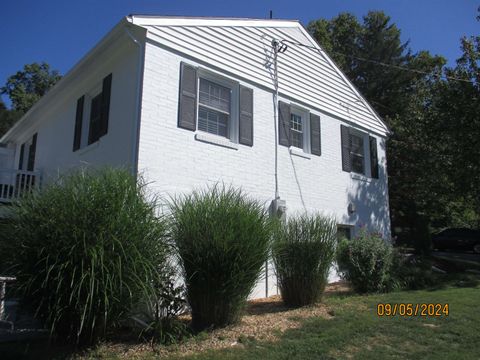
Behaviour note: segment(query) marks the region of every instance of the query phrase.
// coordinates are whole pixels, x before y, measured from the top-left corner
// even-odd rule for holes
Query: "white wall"
[[[30,115],[32,125],[13,140],[17,145],[15,160],[15,169],[18,165],[19,150],[22,143],[29,140],[36,131],[38,133],[35,163],[35,171],[41,171],[44,181],[56,176],[60,173],[71,168],[82,166],[95,166],[108,164],[114,166],[131,166],[133,149],[133,138],[132,134],[135,124],[136,109],[135,105],[138,56],[138,47],[124,34],[118,39],[104,52],[97,56],[83,68],[79,75],[74,78],[63,90],[40,109]],[[101,89],[103,78],[109,74],[113,73],[108,129],[108,133],[97,142],[75,152],[72,152],[77,99],[95,88]],[[83,121],[89,121],[86,115]]]
[[[242,188],[252,196],[268,205],[274,197],[274,112],[272,92],[237,79],[242,84],[254,88],[254,147],[239,145],[237,150],[195,140],[194,133],[177,127],[180,63],[185,58],[152,44],[146,44],[144,82],[138,164],[139,170],[151,184],[151,188],[160,194],[171,195],[188,192],[194,189],[221,182]],[[380,179],[353,179],[351,174],[342,171],[341,161],[340,120],[316,111],[321,117],[322,156],[313,156],[309,159],[291,155],[286,147],[279,146],[279,189],[281,198],[285,199],[289,214],[317,211],[335,216],[339,223],[353,225],[357,228],[363,224],[380,231],[387,237],[390,233],[390,227],[387,197],[387,183],[385,169],[385,140],[377,136],[380,171]],[[356,205],[358,211],[350,216],[346,210],[350,201]],[[259,283],[253,296],[261,296],[265,284]],[[209,68],[188,59],[190,63]],[[277,290],[271,285],[270,294]],[[275,285],[275,280],[271,279],[270,284]]]

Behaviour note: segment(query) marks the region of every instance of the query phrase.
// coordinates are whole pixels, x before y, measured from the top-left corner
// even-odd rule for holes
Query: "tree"
[[[32,107],[34,103],[38,101],[61,77],[57,70],[50,70],[50,65],[44,62],[39,64],[37,63],[28,64],[24,66],[23,71],[19,71],[15,74],[9,77],[5,86],[1,88],[1,93],[8,95],[12,103],[13,110],[25,113]]]
[[[442,169],[439,169],[439,155],[432,151],[437,140],[431,141],[431,133],[428,128],[431,117],[427,116],[429,107],[435,95],[434,86],[437,82],[445,64],[445,59],[439,56],[433,56],[426,51],[413,54],[408,46],[408,42],[401,42],[401,30],[382,12],[369,12],[360,23],[352,14],[344,13],[330,20],[319,20],[309,23],[308,29],[372,105],[393,131],[388,143],[390,204],[393,228],[404,228],[410,239],[422,237],[429,222],[432,208],[437,209],[445,198],[439,195],[444,191],[446,183],[441,181]]]
[[[7,132],[10,127],[19,119],[21,115],[17,112],[12,110],[8,110],[3,102],[0,99],[0,137]]]
[[[480,36],[473,36],[461,38],[462,56],[458,59],[455,68],[447,68],[445,72],[448,77],[443,81],[437,84],[435,100],[431,108],[433,113],[430,130],[439,137],[435,151],[443,155],[444,177],[450,185],[449,189],[450,201],[448,205],[449,221],[456,226],[466,226],[480,228],[480,169],[480,149],[478,145],[480,134]]]

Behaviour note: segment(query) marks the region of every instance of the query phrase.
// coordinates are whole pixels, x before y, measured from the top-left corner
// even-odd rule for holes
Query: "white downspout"
[[[129,37],[138,47],[137,79],[136,87],[136,91],[135,108],[136,110],[132,134],[132,154],[131,158],[132,164],[132,172],[135,177],[137,177],[138,167],[138,157],[139,135],[140,124],[141,104],[141,89],[144,60],[144,48],[143,44],[132,35],[128,28],[125,28],[125,32]]]

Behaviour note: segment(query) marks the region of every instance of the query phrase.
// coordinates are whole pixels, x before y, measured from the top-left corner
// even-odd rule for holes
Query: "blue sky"
[[[226,16],[266,18],[272,9],[275,18],[299,19],[305,25],[311,20],[319,18],[331,18],[342,12],[348,11],[360,18],[370,10],[383,10],[402,31],[403,41],[410,40],[410,46],[415,51],[426,49],[435,54],[446,56],[451,66],[460,55],[459,40],[462,36],[479,34],[480,24],[475,19],[480,0],[334,0],[328,1],[316,0],[242,0],[238,1],[202,0],[163,1],[159,0],[83,0],[77,1],[61,0],[4,0],[1,7],[0,33],[2,41],[0,61],[0,87],[4,84],[7,78],[28,63],[45,61],[64,74],[124,16],[130,14],[145,14],[203,16]]]

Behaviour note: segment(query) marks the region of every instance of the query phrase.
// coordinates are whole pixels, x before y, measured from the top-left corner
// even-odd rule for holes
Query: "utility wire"
[[[470,83],[472,82],[469,80],[459,78],[445,75],[436,75],[429,72],[419,70],[397,65],[391,64],[356,56],[346,54],[336,51],[330,51],[333,53],[340,55],[349,57],[360,61],[367,62],[386,67],[394,68],[399,70],[408,71],[424,75],[428,75],[442,77],[449,80]],[[321,54],[322,52],[326,52],[313,46],[304,44],[298,42],[287,40],[281,40],[280,42],[285,44],[291,44],[314,50]]]

